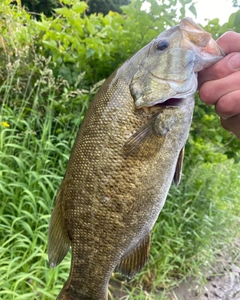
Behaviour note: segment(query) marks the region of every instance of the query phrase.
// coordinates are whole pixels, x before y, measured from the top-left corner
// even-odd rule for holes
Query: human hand
[[[216,112],[220,117],[222,127],[234,134],[240,139],[240,34],[233,32],[227,32],[217,40],[218,44],[227,55],[221,60],[212,66],[200,72],[199,73],[199,96],[202,101],[209,105],[215,105]]]

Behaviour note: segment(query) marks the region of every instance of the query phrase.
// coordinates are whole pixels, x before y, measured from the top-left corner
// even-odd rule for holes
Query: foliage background
[[[56,269],[48,269],[46,249],[48,224],[55,196],[65,171],[67,160],[79,126],[90,101],[105,78],[126,59],[155,37],[158,33],[175,24],[189,11],[196,13],[193,2],[184,0],[161,1],[160,5],[154,0],[148,0],[150,8],[148,12],[141,10],[143,0],[133,0],[129,5],[121,7],[122,14],[111,11],[107,14],[86,14],[87,4],[76,0],[62,0],[52,17],[42,15],[38,20],[30,15],[18,5],[13,5],[9,0],[5,0],[0,3],[0,145],[0,298],[7,299],[55,299],[68,275],[69,270],[70,254]],[[119,284],[117,289],[124,290],[130,299],[159,299],[156,293],[160,290],[169,288],[190,274],[201,278],[202,265],[208,266],[224,245],[229,244],[236,236],[239,223],[239,142],[219,126],[219,121],[212,107],[205,106],[196,96],[196,105],[192,127],[186,149],[184,172],[181,184],[178,189],[171,189],[165,206],[154,229],[150,261],[141,273],[132,282],[123,284],[124,280],[116,275],[112,279]],[[216,38],[229,29],[240,32],[240,13],[236,12],[229,17],[229,21],[221,27],[218,19],[210,20],[205,28]],[[111,283],[109,294],[113,300],[117,285]],[[177,9],[179,3],[181,10]]]
[[[49,17],[53,15],[54,15],[54,9],[62,6],[62,2],[58,0],[24,0],[18,1],[20,0],[16,1],[12,1],[15,5],[19,3],[29,12],[37,19],[39,19],[39,17],[42,13],[46,16]],[[120,7],[128,4],[132,1],[128,0],[85,0],[88,6],[87,10],[84,12],[88,15],[90,15],[94,13],[103,13],[105,16],[110,10],[112,11],[121,13],[122,11]],[[70,5],[70,1],[68,1],[69,3]]]

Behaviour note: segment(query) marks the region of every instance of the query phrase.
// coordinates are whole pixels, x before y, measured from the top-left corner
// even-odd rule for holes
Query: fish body
[[[107,300],[108,282],[115,268],[131,279],[145,264],[149,255],[151,231],[163,206],[172,181],[177,185],[180,180],[184,146],[188,137],[194,106],[194,94],[197,88],[197,72],[221,59],[224,54],[210,36],[190,19],[186,17],[178,25],[164,32],[129,59],[107,79],[92,101],[81,126],[71,153],[66,172],[59,191],[51,218],[49,231],[48,250],[50,266],[54,267],[60,263],[71,246],[72,250],[72,258],[70,275],[57,299],[62,300]]]

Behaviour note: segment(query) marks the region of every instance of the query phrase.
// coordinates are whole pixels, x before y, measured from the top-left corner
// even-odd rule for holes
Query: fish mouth
[[[160,102],[155,104],[156,105],[151,106],[154,110],[154,108],[156,109],[160,108],[158,109],[169,108],[174,108],[182,106],[184,103],[185,98],[170,98],[168,99]]]
[[[148,106],[143,106],[142,108],[145,113],[147,113],[147,115],[150,115],[161,112],[162,111],[165,109],[171,109],[175,108],[175,109],[179,108],[184,105],[186,98],[170,98],[168,99],[160,102],[155,104],[156,105]]]
[[[184,98],[170,98],[165,101],[160,103],[158,103],[155,105],[153,106],[160,107],[177,107],[181,105],[184,100]]]

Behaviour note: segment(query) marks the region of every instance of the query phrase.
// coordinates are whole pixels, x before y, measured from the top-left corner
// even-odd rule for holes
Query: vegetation
[[[110,10],[116,12],[121,13],[122,11],[120,7],[124,5],[126,5],[130,3],[130,0],[89,0],[87,1],[86,1],[89,7],[87,11],[87,15],[89,15],[95,13],[103,13],[105,16]]]
[[[52,16],[55,8],[59,7],[60,4],[58,0],[21,0],[21,5],[38,19],[39,19],[41,13],[42,13],[49,17]],[[18,0],[14,3],[17,4]]]
[[[41,20],[37,21],[19,7],[9,5],[11,0],[5,0],[0,3],[1,30],[0,37],[0,207],[0,298],[8,300],[40,300],[55,299],[69,273],[70,254],[56,269],[49,269],[46,250],[48,226],[54,199],[58,190],[77,131],[90,101],[103,80],[130,55],[140,48],[168,26],[174,25],[189,8],[194,12],[194,7],[190,1],[180,1],[183,5],[181,12],[176,9],[178,0],[159,6],[155,0],[149,0],[149,14],[141,10],[142,1],[136,0],[127,6],[122,7],[123,15],[111,12],[105,16],[85,15],[86,3],[73,0],[62,0],[62,7],[56,9],[56,18],[47,19],[44,15]],[[192,129],[186,149],[184,175],[178,189],[172,187],[165,206],[153,231],[151,254],[150,261],[138,276],[130,282],[122,284],[122,279],[115,274],[111,283],[109,295],[113,300],[117,284],[127,293],[127,299],[159,299],[155,294],[160,290],[169,288],[190,274],[201,278],[202,266],[207,266],[214,261],[215,254],[236,237],[240,213],[239,196],[240,192],[239,177],[239,142],[220,128],[218,119],[212,108],[204,106],[196,97],[196,107]],[[220,27],[217,20],[210,21],[206,28],[216,37],[227,29],[240,30],[238,12],[229,17],[229,22]]]
[[[32,14],[35,18],[39,20],[40,19],[40,15],[43,14],[48,17],[53,16],[54,14],[54,9],[57,8],[61,7],[61,1],[57,0],[21,0],[20,2],[22,6],[23,7]],[[121,13],[122,11],[120,7],[128,4],[132,1],[128,0],[85,0],[85,1],[88,5],[88,9],[84,12],[88,15],[90,15],[96,13],[101,13],[105,15],[110,11]],[[13,2],[16,6],[19,2],[20,1],[13,1]],[[71,4],[71,1],[65,1],[65,4]]]

